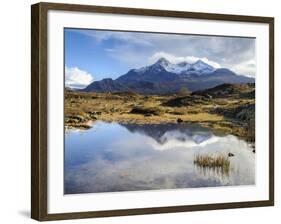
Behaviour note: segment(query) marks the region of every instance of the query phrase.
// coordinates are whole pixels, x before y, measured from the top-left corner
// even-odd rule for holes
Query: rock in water
[[[184,121],[180,118],[178,118],[177,121],[178,123],[182,123]]]
[[[228,155],[228,157],[233,157],[234,155],[234,154],[229,152]]]

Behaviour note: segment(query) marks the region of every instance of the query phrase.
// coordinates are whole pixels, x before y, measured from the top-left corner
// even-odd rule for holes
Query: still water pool
[[[70,130],[66,132],[65,140],[64,187],[65,194],[109,192],[164,189],[210,187],[242,185],[251,185],[255,184],[255,156],[250,145],[246,142],[232,135],[216,135],[209,129],[192,124],[170,124],[144,125],[109,123],[99,121],[94,123],[92,128],[87,130]],[[218,168],[211,168],[199,166],[194,163],[194,159],[199,155],[222,155],[226,156],[231,152],[234,156],[228,158],[230,161],[230,168],[226,170]]]

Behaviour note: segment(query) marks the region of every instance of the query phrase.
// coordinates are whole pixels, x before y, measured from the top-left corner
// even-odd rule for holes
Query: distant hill
[[[115,81],[110,78],[109,78],[99,81],[95,81],[89,85],[84,89],[83,90],[87,92],[122,92],[131,90],[127,87]]]
[[[167,101],[163,103],[164,106],[177,107],[193,106],[195,104],[200,104],[204,105],[207,102],[213,98],[233,98],[242,99],[240,98],[254,99],[255,95],[255,85],[254,83],[251,83],[247,84],[222,84],[212,88],[200,91],[196,91],[189,95],[176,97]]]
[[[215,98],[223,98],[232,97],[236,95],[239,95],[239,97],[246,98],[254,98],[255,96],[255,85],[254,83],[240,84],[233,84],[225,83],[220,85],[219,85],[212,88],[200,91],[196,91],[192,93],[192,95],[211,96]]]
[[[167,94],[179,92],[183,87],[191,91],[196,91],[211,88],[224,83],[236,84],[243,83],[254,83],[256,79],[238,75],[232,71],[226,68],[222,68],[216,69],[210,65],[200,60],[192,64],[185,62],[174,64],[170,62],[165,58],[161,58],[155,63],[149,66],[143,67],[139,69],[132,69],[115,80],[109,79],[104,79],[100,81],[95,81],[82,90],[88,92],[115,92],[130,91],[142,94]]]

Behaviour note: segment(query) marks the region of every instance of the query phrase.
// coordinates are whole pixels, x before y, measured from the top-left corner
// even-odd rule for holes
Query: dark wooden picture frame
[[[39,3],[31,6],[31,26],[32,30],[31,35],[32,42],[31,47],[31,56],[32,60],[31,69],[31,119],[31,132],[32,136],[31,159],[32,160],[31,167],[31,218],[41,221],[65,219],[118,216],[163,213],[179,212],[233,208],[268,206],[274,206],[274,18],[270,17],[264,17],[200,13],[177,11],[168,11],[144,9],[95,6],[49,3]],[[80,212],[70,213],[48,214],[47,205],[48,192],[47,191],[47,156],[48,152],[47,141],[47,123],[48,125],[47,112],[48,107],[47,100],[47,37],[47,14],[49,10],[59,10],[70,11],[107,13],[146,16],[152,16],[176,18],[190,18],[210,20],[217,20],[241,22],[245,22],[264,23],[269,25],[269,91],[269,105],[269,143],[269,200],[259,201],[251,201],[227,203],[162,207],[145,208],[117,210]]]

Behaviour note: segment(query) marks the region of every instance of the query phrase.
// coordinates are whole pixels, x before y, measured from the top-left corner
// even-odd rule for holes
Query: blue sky
[[[73,29],[67,28],[65,31],[65,50],[66,86],[81,88],[89,84],[93,81],[100,80],[104,78],[116,78],[133,68],[138,68],[152,64],[161,57],[164,57],[173,63],[184,61],[192,63],[199,59],[203,59],[206,62],[215,67],[226,67],[240,74],[255,77],[255,39],[248,38],[204,36],[190,35],[160,34],[151,33],[131,32],[105,31],[101,30]]]
[[[119,41],[113,38],[106,40],[102,41],[98,41],[91,37],[80,32],[65,30],[65,63],[68,68],[77,67],[87,71],[95,76],[96,81],[105,77],[117,77],[128,70],[128,65],[117,60],[111,57],[107,49],[110,49],[119,44]]]

